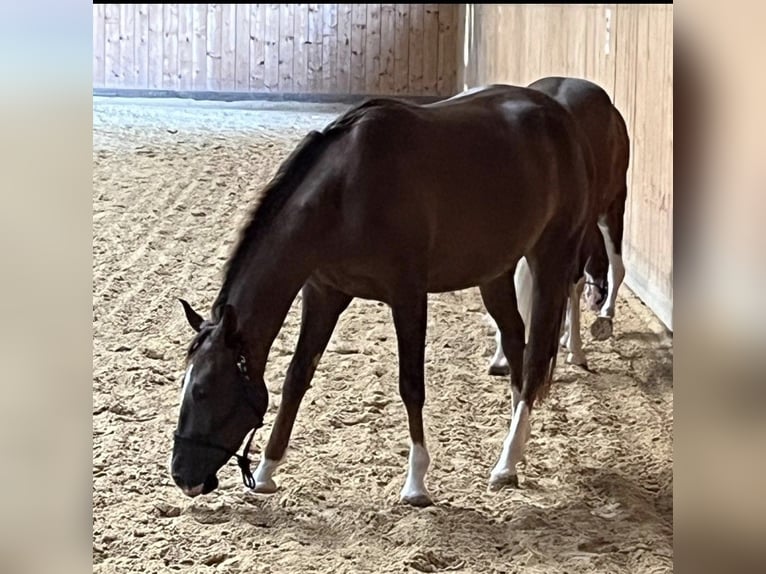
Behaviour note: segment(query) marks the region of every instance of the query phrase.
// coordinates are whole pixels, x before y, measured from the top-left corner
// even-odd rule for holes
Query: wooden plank
[[[338,84],[338,35],[337,4],[324,4],[323,9],[322,42],[322,91],[325,93],[334,93],[345,92],[345,88],[340,88]]]
[[[264,91],[265,65],[265,46],[264,42],[265,36],[266,10],[267,4],[251,4],[250,29],[250,54],[249,87],[249,91]]]
[[[191,90],[194,86],[194,58],[193,54],[194,46],[194,5],[190,4],[179,4],[178,25],[178,85],[180,90]]]
[[[268,4],[264,34],[264,88],[269,91],[279,91],[279,53],[280,23],[279,19],[280,11],[280,4]]]
[[[131,87],[134,80],[134,48],[133,43],[135,6],[131,4],[119,4],[120,15],[119,16],[119,43],[120,47],[119,72],[120,85],[124,87]]]
[[[220,4],[207,4],[206,25],[206,57],[205,61],[206,73],[206,83],[207,89],[215,91],[220,90],[221,80],[222,36],[222,24],[221,20],[222,8]]]
[[[365,51],[365,86],[367,94],[376,94],[380,93],[380,57],[381,43],[380,39],[381,27],[380,16],[381,4],[367,4],[367,21]]]
[[[456,5],[448,4],[440,4],[438,16],[438,57],[436,94],[448,96],[455,94],[455,73],[457,53],[456,42],[456,28],[455,23]]]
[[[410,4],[410,14],[409,45],[408,49],[409,65],[409,82],[408,93],[412,95],[422,95],[423,91],[423,44],[424,4]]]
[[[295,36],[293,63],[293,86],[296,93],[308,92],[308,4],[295,4],[294,32]]]
[[[149,4],[136,4],[135,30],[134,35],[135,40],[134,47],[135,78],[132,86],[138,88],[148,88],[149,60],[148,44],[149,28]]]
[[[120,72],[120,6],[117,4],[106,4],[105,10],[105,86],[110,87],[120,86]]]
[[[396,94],[406,94],[408,91],[409,79],[409,50],[410,14],[410,4],[396,4],[396,11],[395,36],[394,59],[394,90]]]
[[[179,4],[164,4],[164,22],[163,33],[164,44],[162,66],[163,71],[162,76],[162,87],[165,89],[176,89],[179,85],[179,54],[178,49],[179,27]]]
[[[228,91],[234,90],[236,86],[236,33],[237,29],[236,24],[236,4],[222,4],[222,47],[221,76],[220,89]]]
[[[309,92],[314,93],[321,93],[322,87],[322,5],[318,4],[308,4],[308,36],[307,65],[307,83]]]
[[[338,11],[337,36],[337,77],[336,86],[339,93],[350,93],[351,89],[351,49],[352,27],[352,5],[348,4],[338,4]]]
[[[439,4],[424,4],[424,17],[423,72],[423,94],[428,95],[435,94],[437,90],[438,58],[439,36]]]
[[[192,15],[192,56],[193,78],[193,88],[200,90],[204,90],[207,85],[207,20],[207,4],[193,4]]]
[[[93,4],[93,75],[92,82],[94,87],[103,87],[105,82],[105,12],[105,4]]]
[[[235,90],[240,91],[249,91],[249,85],[250,63],[251,5],[249,4],[236,4],[236,26],[235,72]]]
[[[394,55],[396,43],[396,4],[382,4],[380,15],[380,61],[379,92],[382,94],[394,94],[396,90],[394,64]]]
[[[151,89],[160,89],[162,86],[162,80],[164,52],[163,23],[163,5],[157,4],[149,4],[148,17],[149,21],[148,28],[148,87]]]
[[[280,4],[280,19],[279,72],[279,91],[284,93],[293,92],[293,55],[295,47],[295,4]]]
[[[364,4],[352,4],[352,11],[351,55],[351,85],[350,89],[351,93],[358,94],[364,93],[366,88],[365,81],[365,50],[366,40],[367,6]]]

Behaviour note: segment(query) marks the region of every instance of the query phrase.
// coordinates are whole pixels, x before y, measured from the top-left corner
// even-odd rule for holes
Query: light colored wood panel
[[[423,32],[424,18],[424,4],[410,4],[410,13],[409,24],[410,22],[408,55],[409,59],[409,82],[408,93],[414,95],[418,95],[422,94],[423,88],[423,44],[424,36]]]
[[[308,4],[295,4],[295,19],[294,23],[295,37],[295,49],[293,59],[293,79],[294,91],[300,93],[308,92]]]
[[[438,95],[450,95],[454,92],[455,86],[455,79],[454,75],[455,65],[455,59],[457,55],[455,41],[456,33],[455,26],[456,6],[449,4],[439,4],[438,25],[438,41],[437,86],[436,90]]]
[[[105,86],[110,87],[118,86],[121,80],[120,75],[120,6],[116,4],[107,4],[105,7]]]
[[[206,70],[206,89],[212,91],[219,91],[221,87],[222,36],[222,4],[208,4],[207,9],[206,32],[206,58],[205,62]]]
[[[307,85],[309,93],[318,93],[322,91],[322,17],[323,5],[319,4],[308,4],[308,38],[307,63]]]
[[[439,20],[438,4],[424,4],[424,14],[423,61],[423,82],[422,89],[424,95],[434,95],[437,89],[439,28],[438,18]]]
[[[148,80],[148,88],[153,89],[158,89],[162,87],[162,63],[164,59],[163,20],[163,5],[150,4],[148,11],[149,20],[148,29],[148,57],[149,67],[147,72]]]
[[[337,93],[349,93],[351,90],[351,49],[352,27],[352,5],[348,4],[338,4],[337,49]]]
[[[222,44],[220,82],[220,89],[227,91],[236,90],[236,10],[237,6],[234,4],[222,4]]]
[[[265,45],[264,43],[265,35],[266,13],[267,5],[263,4],[251,4],[250,25],[250,54],[249,87],[250,91],[264,91],[265,69]]]
[[[395,55],[396,35],[396,4],[382,4],[380,12],[380,70],[379,93],[384,94],[393,94],[396,92],[394,59]]]
[[[179,29],[179,4],[165,4],[163,17],[164,23],[163,32],[164,44],[163,48],[162,73],[162,88],[172,90],[178,88],[179,84],[179,53],[178,49]]]
[[[248,4],[237,4],[235,8],[236,28],[235,69],[235,89],[238,91],[249,91],[250,60],[251,8],[254,5]]]
[[[149,4],[135,4],[136,13],[135,19],[134,46],[134,66],[135,72],[134,87],[139,88],[148,88],[148,76],[150,64],[149,59],[148,43],[149,29]]]
[[[134,45],[134,23],[135,5],[131,4],[120,4],[120,17],[119,28],[120,50],[119,68],[120,72],[120,83],[121,87],[130,87],[135,82],[134,61],[135,54]]]
[[[365,93],[370,94],[376,94],[380,93],[380,50],[381,48],[380,35],[381,28],[380,15],[381,4],[367,4],[367,20],[365,50]]]
[[[410,4],[396,4],[396,11],[395,37],[394,60],[394,75],[395,93],[399,95],[407,94],[409,83],[409,60]]]
[[[366,88],[365,75],[366,71],[365,66],[365,56],[367,17],[367,7],[363,4],[354,4],[352,7],[352,25],[351,48],[351,93],[361,94],[365,92]]]
[[[280,20],[279,24],[280,30],[279,61],[279,90],[286,93],[293,92],[293,55],[295,44],[294,24],[295,16],[295,4],[280,4]]]
[[[194,89],[194,5],[190,4],[179,4],[178,23],[178,85],[180,90],[186,91]]]
[[[337,4],[323,4],[322,21],[322,91],[332,93],[342,93],[346,90],[340,87],[338,75],[338,21]]]
[[[105,5],[101,4],[93,4],[93,67],[93,83],[94,87],[102,87],[104,84],[105,70]]]
[[[279,48],[280,34],[279,30],[280,22],[280,4],[267,4],[266,22],[264,32],[264,90],[276,92],[279,90]]]
[[[207,4],[192,4],[192,50],[193,84],[194,89],[204,91],[207,87]]]

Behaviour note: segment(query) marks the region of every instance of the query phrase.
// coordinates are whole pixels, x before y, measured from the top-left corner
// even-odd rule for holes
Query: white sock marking
[[[400,494],[402,499],[412,499],[421,496],[430,497],[425,485],[425,478],[430,462],[430,456],[425,446],[417,443],[411,443],[410,447],[408,473],[403,487]]]
[[[582,347],[580,317],[580,300],[582,293],[584,282],[582,278],[578,283],[570,286],[569,303],[567,313],[568,334],[567,347],[569,351],[567,362],[578,365],[584,365],[586,361]]]
[[[530,413],[525,401],[521,400],[515,408],[509,432],[503,444],[503,448],[499,459],[492,471],[490,480],[493,482],[497,481],[501,481],[507,477],[516,475],[516,464],[521,461],[524,455],[525,446],[531,432],[530,417]]]
[[[616,301],[618,290],[625,276],[625,270],[622,257],[615,252],[615,247],[611,239],[607,225],[603,222],[599,220],[598,225],[604,239],[606,249],[609,262],[608,277],[609,284],[608,289],[607,298],[598,315],[602,317],[613,318],[616,310]]]
[[[269,493],[274,492],[278,489],[272,477],[274,473],[282,461],[278,461],[272,460],[262,457],[253,475],[255,480],[255,487],[253,490],[257,492]]]

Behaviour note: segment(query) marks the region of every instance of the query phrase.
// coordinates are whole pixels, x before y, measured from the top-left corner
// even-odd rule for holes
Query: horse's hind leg
[[[282,398],[267,446],[254,475],[256,484],[253,491],[260,493],[274,493],[277,487],[271,476],[284,458],[297,413],[304,395],[309,387],[320,358],[328,343],[339,316],[351,301],[351,297],[332,288],[309,280],[302,289],[302,319],[299,337],[295,352],[288,369],[282,392]]]
[[[612,324],[616,308],[616,302],[618,291],[625,277],[625,269],[621,255],[624,224],[625,193],[624,189],[612,203],[604,216],[599,219],[598,226],[603,236],[609,262],[607,299],[602,306],[598,317],[591,326],[592,337],[597,340],[606,340],[612,335]]]
[[[580,315],[580,302],[582,295],[584,284],[584,278],[581,277],[577,282],[570,284],[566,317],[566,346],[569,351],[566,360],[567,363],[581,366],[587,368],[587,361],[582,346]]]
[[[481,286],[480,290],[486,308],[497,324],[500,337],[500,345],[508,358],[509,369],[511,377],[512,401],[513,408],[511,420],[515,420],[514,414],[521,399],[524,349],[525,345],[525,326],[519,311],[513,277],[509,273]],[[492,474],[492,482],[512,481],[515,476],[515,465],[520,461],[522,454],[512,449],[513,426],[504,444],[500,460]],[[520,430],[525,437],[529,434],[528,424]]]
[[[425,400],[425,383],[424,379],[425,343],[427,320],[427,293],[420,294],[407,296],[391,305],[394,323],[397,336],[399,359],[399,385],[400,395],[407,411],[410,437],[411,441],[407,476],[400,494],[400,501],[415,506],[427,506],[433,504],[425,484],[425,477],[431,460],[425,442],[422,412]]]
[[[531,410],[540,393],[551,383],[558,347],[558,340],[570,283],[574,272],[564,253],[575,253],[573,249],[562,252],[558,249],[538,249],[534,257],[529,258],[532,273],[535,278],[530,328],[523,361],[523,384],[520,399],[514,410],[512,422],[499,459],[491,473],[489,486],[492,491],[508,485],[514,486],[518,484],[516,465],[523,457],[529,435]]]
[[[526,258],[522,257],[517,263],[513,277],[513,282],[512,286],[518,312],[521,313],[521,317],[523,325],[527,326],[530,319],[531,300],[534,282],[534,279],[532,275]],[[495,319],[495,339],[496,351],[490,363],[489,374],[495,376],[507,376],[510,372],[508,361],[503,349],[502,338],[501,332],[497,325],[497,321]],[[524,341],[526,341],[528,327],[525,326]]]

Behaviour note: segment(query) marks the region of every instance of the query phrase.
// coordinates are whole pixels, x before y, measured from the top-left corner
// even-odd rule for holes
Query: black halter
[[[256,425],[250,432],[246,443],[241,454],[220,445],[196,438],[184,436],[178,433],[174,433],[174,443],[184,442],[222,451],[229,455],[228,459],[235,457],[241,472],[244,485],[252,490],[255,486],[255,481],[250,467],[252,462],[248,455],[255,431],[263,425]],[[244,356],[242,354],[237,363],[237,367],[239,372],[243,379],[249,382],[250,380],[247,370]],[[258,412],[250,396],[250,389],[246,387],[245,392],[246,401],[249,405],[256,413]]]

